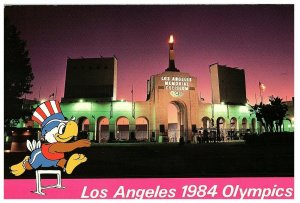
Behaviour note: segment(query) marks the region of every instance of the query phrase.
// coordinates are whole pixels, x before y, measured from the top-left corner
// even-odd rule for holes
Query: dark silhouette
[[[285,117],[288,110],[288,109],[287,105],[282,103],[282,99],[278,97],[275,98],[271,99],[270,98],[270,102],[273,107],[273,108],[275,112],[274,118],[276,127],[276,132],[282,132],[282,128],[281,127],[283,124],[284,117]]]
[[[215,131],[211,131],[211,134],[213,142],[216,143],[217,139],[217,136]]]
[[[208,143],[209,141],[209,137],[208,136],[209,134],[206,128],[203,132],[203,140],[205,144],[205,142]]]
[[[112,132],[110,132],[109,137],[109,138],[108,142],[112,142],[116,140],[115,138],[115,134]]]
[[[129,140],[132,141],[137,141],[136,137],[135,136],[135,132],[131,132],[130,135]]]
[[[182,136],[180,136],[179,143],[180,146],[183,146],[185,144],[184,139],[184,137]]]
[[[30,94],[32,85],[31,83],[34,78],[30,62],[29,53],[26,47],[26,42],[20,38],[20,33],[15,26],[11,24],[7,17],[5,18],[4,27],[4,106],[5,104],[4,112],[4,117],[5,127],[9,127],[15,125],[21,117],[24,121],[32,113],[29,111],[25,111],[23,107],[23,100],[21,97],[25,94]]]
[[[267,133],[268,132],[273,132],[274,126],[274,122],[276,125],[276,130],[278,133],[279,129],[281,133],[281,128],[284,119],[288,110],[288,109],[287,105],[283,103],[281,98],[277,97],[275,98],[272,96],[269,100],[270,104],[266,104],[260,103],[259,105],[255,104],[250,111],[255,113],[257,118],[257,121],[261,122]]]

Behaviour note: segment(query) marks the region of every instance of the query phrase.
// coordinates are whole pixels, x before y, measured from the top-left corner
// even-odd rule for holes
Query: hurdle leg
[[[46,194],[42,192],[41,179],[41,175],[39,170],[36,170],[35,174],[36,176],[36,191],[33,191],[35,194],[44,195]]]
[[[65,187],[62,186],[62,180],[61,175],[61,171],[58,171],[57,176],[57,183],[56,188],[60,189],[64,189]]]

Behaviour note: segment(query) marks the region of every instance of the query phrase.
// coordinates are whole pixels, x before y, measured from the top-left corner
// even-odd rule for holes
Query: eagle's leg
[[[63,158],[64,159],[60,159],[57,164],[57,166],[58,166],[63,169],[64,169],[67,162],[67,160]]]

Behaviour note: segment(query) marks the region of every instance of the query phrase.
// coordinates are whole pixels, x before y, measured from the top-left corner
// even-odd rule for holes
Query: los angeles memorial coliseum
[[[239,139],[246,133],[259,133],[262,129],[254,114],[250,110],[246,97],[245,74],[243,69],[224,66],[217,63],[209,65],[211,80],[212,101],[208,103],[204,102],[199,96],[196,77],[180,70],[175,65],[173,35],[169,42],[169,67],[160,73],[151,76],[147,82],[147,101],[130,101],[116,100],[117,90],[117,57],[68,59],[67,65],[64,96],[61,102],[61,108],[66,118],[76,117],[80,132],[85,132],[91,140],[102,143],[108,142],[109,140],[122,141],[133,139],[137,141],[152,142],[179,142],[180,138],[186,142],[194,142],[194,137],[206,129],[210,133],[214,132],[221,140],[235,139]],[[177,108],[177,122],[169,123],[168,118],[168,107],[171,103]],[[286,123],[285,129],[290,124]]]

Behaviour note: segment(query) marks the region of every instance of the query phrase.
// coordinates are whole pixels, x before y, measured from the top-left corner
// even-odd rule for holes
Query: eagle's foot
[[[22,175],[25,171],[26,170],[24,166],[24,163],[28,161],[30,157],[28,156],[26,156],[21,162],[10,167],[10,170],[12,171],[10,171],[13,175],[18,176]]]
[[[86,156],[82,154],[76,154],[78,153],[74,154],[69,158],[69,159],[66,166],[66,172],[67,174],[71,174],[75,168],[76,167],[80,164],[85,162],[87,161],[87,157]]]

